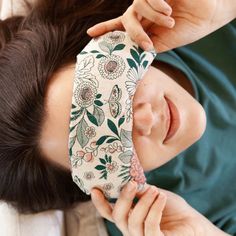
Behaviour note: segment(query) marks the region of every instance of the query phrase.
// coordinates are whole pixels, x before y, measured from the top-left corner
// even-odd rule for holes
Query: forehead
[[[42,151],[47,158],[59,164],[69,168],[70,167],[69,163],[67,143],[68,143],[69,129],[68,131],[71,103],[74,75],[75,65],[70,66],[62,69],[53,75],[53,76],[50,80],[47,88],[45,104],[46,115],[44,121],[41,134],[40,145]]]

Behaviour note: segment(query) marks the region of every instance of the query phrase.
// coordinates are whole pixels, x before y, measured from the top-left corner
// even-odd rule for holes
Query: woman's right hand
[[[160,14],[160,0],[134,0],[132,4],[123,15],[117,18],[104,22],[98,24],[88,30],[88,34],[92,37],[100,35],[113,30],[125,30],[136,43],[144,49],[148,50],[154,47],[159,52],[166,51],[195,41],[207,35],[233,20],[236,16],[236,0],[199,0],[195,1],[187,0],[167,0],[166,2],[172,9],[172,13],[169,17]],[[172,27],[168,28],[166,23],[172,20]],[[148,45],[144,46],[143,42],[149,43],[149,48]]]
[[[181,197],[169,191],[161,189],[161,190],[154,186],[147,185],[143,192],[137,192],[137,183],[130,181],[122,190],[120,196],[114,205],[111,205],[104,197],[101,191],[94,189],[92,191],[92,200],[99,213],[105,218],[115,223],[124,236],[173,236],[171,235],[180,236],[187,235],[189,236],[208,235],[221,236],[226,235],[225,233],[217,228],[201,214],[194,209]],[[139,199],[137,203],[133,205],[133,201],[135,196]]]

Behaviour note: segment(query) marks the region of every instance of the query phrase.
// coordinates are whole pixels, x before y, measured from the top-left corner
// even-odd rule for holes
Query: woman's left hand
[[[159,0],[134,0],[133,3],[122,16],[111,20],[100,23],[90,28],[87,32],[92,38],[113,30],[125,30],[134,41],[145,50],[150,50],[154,47],[157,52],[162,52],[191,43],[207,35],[233,20],[236,16],[236,0],[200,0],[196,1],[184,0],[171,0],[163,1],[161,6]],[[163,14],[163,8],[159,8],[165,5],[170,7],[169,13]]]
[[[135,182],[134,182],[127,185],[121,192],[120,196],[114,205],[110,204],[105,198],[100,190],[94,189],[92,191],[92,200],[95,206],[101,215],[103,217],[115,223],[117,227],[121,230],[122,234],[126,236],[161,236],[165,235],[170,236],[174,235],[178,236],[189,235],[187,236],[196,235],[227,235],[217,228],[203,216],[195,210],[181,197],[171,192],[161,189],[161,190],[154,186],[147,185],[147,187],[145,191],[141,193],[137,193],[136,187],[137,187]],[[133,204],[133,200],[135,196],[139,199],[135,206]],[[133,186],[133,189],[129,190],[128,186]]]

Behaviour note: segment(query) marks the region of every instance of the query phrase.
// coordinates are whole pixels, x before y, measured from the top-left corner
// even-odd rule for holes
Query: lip
[[[176,106],[171,100],[166,97],[165,98],[165,99],[167,103],[169,112],[167,114],[167,128],[168,126],[166,136],[163,142],[164,143],[165,143],[169,140],[175,135],[178,130],[180,126],[180,118],[178,110]]]

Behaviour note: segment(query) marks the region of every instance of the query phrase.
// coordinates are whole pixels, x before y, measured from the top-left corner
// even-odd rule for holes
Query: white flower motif
[[[142,77],[145,71],[146,70],[142,67],[144,66],[140,66],[138,69],[138,71],[133,67],[128,70],[127,75],[127,76],[129,80],[125,82],[126,88],[128,92],[129,96],[133,96],[135,93],[138,81],[141,80]]]
[[[84,177],[86,180],[90,180],[94,178],[95,178],[95,176],[93,172],[91,171],[87,172],[84,173]]]
[[[132,113],[133,115],[132,108],[132,102],[130,96],[126,101],[126,122],[129,122],[132,118]]]
[[[98,68],[99,71],[102,77],[106,79],[110,79],[112,80],[117,78],[120,76],[121,76],[125,69],[125,64],[124,59],[117,55],[107,55],[106,57],[102,57],[99,63]]]
[[[79,156],[72,155],[71,161],[72,160],[71,162],[73,163],[71,163],[73,167],[81,166],[83,163],[83,157]]]
[[[96,132],[94,127],[92,126],[90,127],[86,127],[85,134],[90,140],[91,138],[96,136]]]
[[[111,183],[107,183],[103,185],[102,189],[105,191],[109,191],[114,188],[114,185]]]
[[[88,107],[92,105],[95,99],[95,97],[97,93],[97,91],[93,84],[89,82],[84,82],[80,84],[79,84],[75,90],[74,95],[75,100],[79,106],[80,105],[82,107]]]
[[[106,43],[116,44],[120,43],[124,41],[125,37],[124,33],[115,31],[114,32],[110,32],[104,35],[103,40],[104,38],[104,41],[108,42]]]

